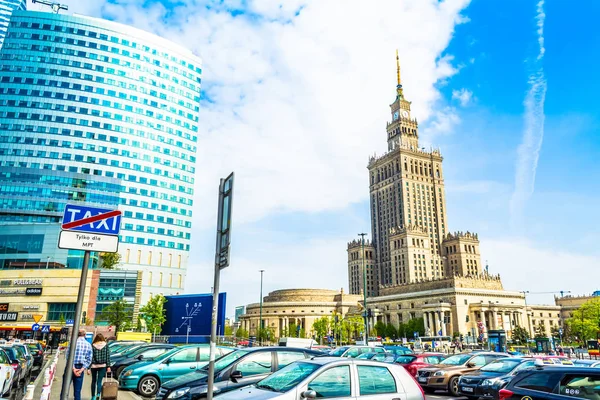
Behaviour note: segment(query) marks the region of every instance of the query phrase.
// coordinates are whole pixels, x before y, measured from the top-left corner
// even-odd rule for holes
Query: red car
[[[419,369],[433,365],[439,364],[445,358],[445,354],[441,353],[423,353],[421,354],[412,354],[400,355],[395,359],[394,363],[397,363],[403,366],[412,376],[416,376]]]

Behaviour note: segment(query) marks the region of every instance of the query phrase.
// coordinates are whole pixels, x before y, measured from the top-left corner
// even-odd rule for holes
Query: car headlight
[[[128,370],[124,372],[123,375],[124,377],[132,375],[133,371],[134,370]]]
[[[185,388],[178,389],[170,393],[167,398],[170,399],[176,399],[181,397],[188,393],[190,391],[190,387],[183,387]]]
[[[496,379],[484,379],[482,383],[482,386],[489,386],[493,385],[493,384],[495,380]]]
[[[443,370],[439,371],[438,371],[433,374],[433,376],[443,376],[447,374],[447,372]]]

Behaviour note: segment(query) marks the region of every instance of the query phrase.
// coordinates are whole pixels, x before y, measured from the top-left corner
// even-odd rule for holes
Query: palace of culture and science
[[[411,102],[405,98],[400,78],[400,66],[397,58],[397,78],[396,97],[391,106],[391,122],[387,123],[388,152],[380,157],[372,157],[368,163],[370,190],[372,241],[365,244],[367,270],[367,292],[369,296],[378,295],[381,288],[442,279],[451,276],[477,276],[482,273],[478,236],[472,233],[450,233],[448,229],[444,180],[442,164],[443,159],[438,149],[427,150],[419,147],[418,121],[411,116]],[[349,287],[352,294],[363,293],[363,282],[362,260],[360,256],[361,241],[354,241],[348,244],[349,260]]]

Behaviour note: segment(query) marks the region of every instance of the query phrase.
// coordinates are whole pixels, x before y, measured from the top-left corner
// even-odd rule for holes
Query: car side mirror
[[[171,359],[170,358],[166,360],[165,359],[164,364],[169,365],[171,363]]]
[[[139,360],[143,360],[144,358],[144,356],[142,355],[140,355],[136,358]]]
[[[303,392],[302,391],[301,396],[303,398],[310,399],[314,399],[318,396],[317,395],[316,391],[312,390],[307,390]]]
[[[230,378],[232,380],[235,382],[237,380],[242,378],[243,376],[242,372],[237,370],[236,370],[231,373]]]
[[[467,367],[472,368],[476,366],[477,365],[473,362],[468,362],[467,365]]]

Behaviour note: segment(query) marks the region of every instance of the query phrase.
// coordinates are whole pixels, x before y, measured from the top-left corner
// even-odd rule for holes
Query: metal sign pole
[[[233,180],[234,174],[232,173],[226,178],[220,180],[219,191],[218,214],[217,225],[216,248],[214,274],[213,295],[213,302],[211,324],[210,350],[208,376],[207,389],[207,400],[212,400],[213,396],[216,350],[218,307],[220,276],[220,270],[229,265],[229,253],[231,222]]]
[[[84,256],[77,301],[74,318],[73,319],[73,325],[69,347],[69,353],[63,376],[62,388],[61,393],[60,400],[64,400],[67,399],[72,378],[74,358],[80,323],[80,316],[82,313],[83,300],[85,293],[87,279],[88,267],[90,256],[90,251],[85,250]]]

